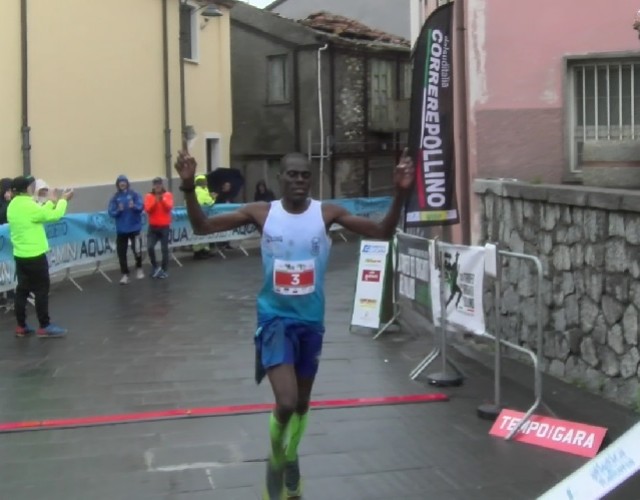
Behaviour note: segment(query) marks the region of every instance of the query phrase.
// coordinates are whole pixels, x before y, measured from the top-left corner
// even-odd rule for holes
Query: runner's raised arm
[[[336,223],[348,230],[368,238],[383,239],[389,239],[393,237],[396,226],[400,218],[403,206],[409,194],[414,181],[414,169],[406,148],[394,172],[394,179],[395,195],[390,208],[385,217],[379,222],[363,217],[354,215],[344,208],[333,204],[323,204],[323,213],[328,227]]]
[[[259,213],[268,211],[268,204],[263,202],[253,203],[243,206],[235,211],[211,217],[207,217],[197,200],[195,193],[195,175],[197,164],[194,158],[181,151],[178,155],[175,168],[179,175],[181,180],[180,190],[184,192],[188,216],[193,229],[196,235],[203,235],[230,230],[249,224],[256,224],[261,227],[261,223]]]

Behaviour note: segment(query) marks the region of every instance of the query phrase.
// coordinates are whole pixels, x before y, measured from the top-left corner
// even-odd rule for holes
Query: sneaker
[[[138,268],[136,272],[136,278],[139,280],[144,279],[145,275],[143,270],[142,268]]]
[[[157,274],[157,279],[167,279],[169,276],[167,272],[161,269],[158,275]]]
[[[35,330],[27,325],[23,326],[25,327],[17,326],[15,332],[15,336],[21,338],[26,336],[35,332]]]
[[[122,285],[126,285],[129,284],[130,281],[128,275],[124,274],[124,276],[123,274],[119,283]]]
[[[152,279],[157,279],[162,272],[162,270],[160,267],[153,269],[151,276]]]
[[[67,330],[53,324],[49,324],[46,328],[39,328],[37,331],[37,336],[40,338],[59,338],[63,337],[67,334]]]
[[[277,467],[273,464],[271,459],[267,459],[266,479],[266,483],[263,495],[263,500],[282,500],[285,498],[284,483],[284,467]]]
[[[285,482],[287,498],[291,499],[294,498],[298,498],[302,496],[302,483],[300,473],[298,458],[297,457],[294,461],[285,463]]]

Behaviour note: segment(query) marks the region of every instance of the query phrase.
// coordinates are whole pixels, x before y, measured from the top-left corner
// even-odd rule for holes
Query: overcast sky
[[[257,7],[263,7],[271,3],[272,3],[273,0],[244,0],[244,1]]]

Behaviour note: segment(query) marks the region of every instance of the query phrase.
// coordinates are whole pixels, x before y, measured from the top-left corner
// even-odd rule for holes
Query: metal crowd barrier
[[[495,419],[502,409],[501,392],[501,374],[502,346],[506,347],[527,355],[532,359],[534,370],[534,402],[515,428],[510,432],[506,439],[510,440],[531,417],[542,401],[542,375],[541,364],[543,352],[543,302],[542,298],[543,272],[542,264],[537,257],[525,254],[499,250],[496,256],[496,275],[494,279],[494,322],[495,334],[485,332],[484,336],[494,340],[495,344],[494,361],[494,400],[492,404],[479,405],[478,410],[478,417],[486,419]],[[535,264],[537,281],[536,294],[536,347],[537,353],[533,351],[501,338],[501,323],[500,318],[502,263],[504,257],[529,262]]]
[[[480,405],[477,412],[480,418],[495,419],[503,408],[501,396],[502,362],[502,347],[525,354],[531,358],[534,370],[534,401],[519,423],[505,439],[510,441],[530,418],[542,402],[542,383],[543,327],[543,307],[542,294],[543,272],[541,261],[535,256],[496,249],[495,256],[496,260],[493,292],[494,300],[494,332],[485,331],[477,337],[491,339],[495,343],[494,364],[494,391],[492,403]],[[535,298],[537,315],[535,351],[501,338],[501,284],[503,264],[506,259],[513,259],[522,261],[535,265],[537,285]],[[444,306],[446,279],[440,279],[439,293],[440,297],[440,326],[435,328],[437,335],[437,345],[418,364],[409,374],[410,380],[415,380],[440,357],[441,367],[439,372],[427,375],[427,380],[431,385],[442,386],[459,386],[463,380],[462,371],[447,355],[448,336],[447,311]],[[393,325],[397,323],[402,313],[399,301],[399,270],[398,265],[400,252],[398,243],[394,239],[393,250],[394,254],[393,265],[393,304],[394,310],[392,318],[379,329],[373,338],[377,339]],[[435,251],[429,257],[439,256],[435,268],[441,272],[444,268],[444,252],[438,251],[438,246],[442,244],[436,238],[433,242]],[[431,241],[425,238],[398,231],[396,237],[425,243],[423,248],[428,251]]]

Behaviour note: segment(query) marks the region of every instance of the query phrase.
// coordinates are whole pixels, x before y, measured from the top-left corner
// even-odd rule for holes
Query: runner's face
[[[306,201],[309,195],[311,180],[311,173],[307,161],[302,159],[295,158],[287,161],[281,174],[281,179],[283,198],[295,203],[298,202]]]

